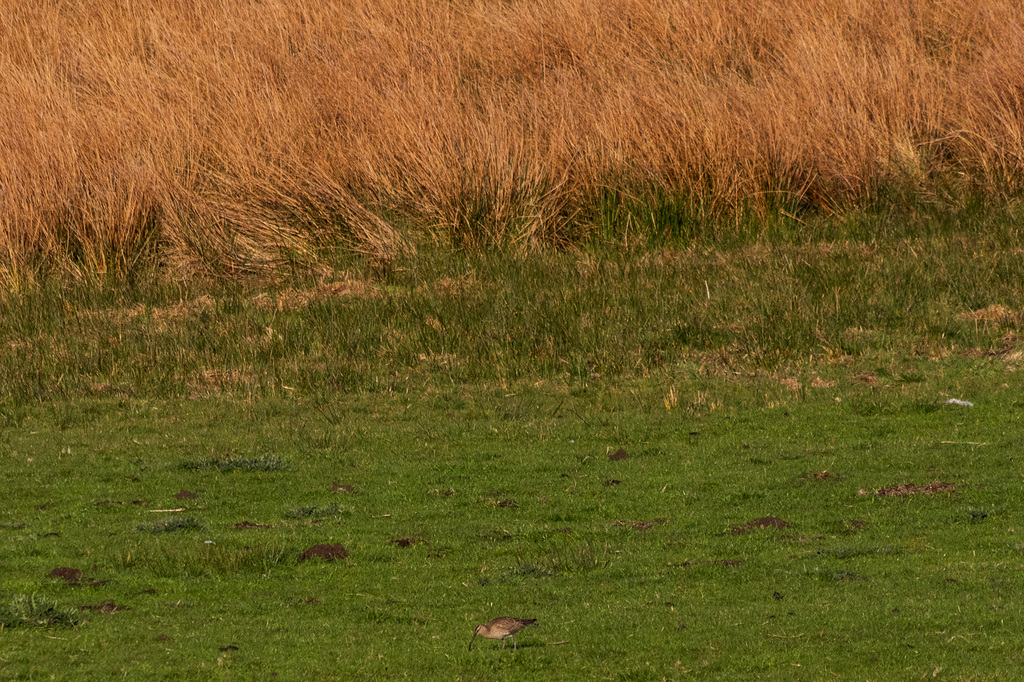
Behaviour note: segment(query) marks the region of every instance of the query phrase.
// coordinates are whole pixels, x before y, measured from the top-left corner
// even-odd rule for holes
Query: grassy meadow
[[[674,377],[440,385],[433,390],[236,399],[217,395],[184,399],[142,397],[109,387],[42,404],[3,408],[2,483],[7,499],[0,524],[5,560],[0,592],[0,668],[5,679],[463,679],[848,679],[1014,679],[1024,660],[1016,603],[1024,545],[1018,538],[1022,375],[1013,360],[973,355],[865,357],[853,362],[742,376],[686,374]],[[518,651],[486,639],[467,651],[474,626],[502,614],[539,620],[520,634]],[[313,545],[341,543],[349,555],[332,561],[299,558]],[[950,397],[972,401],[973,407],[946,404]]]
[[[78,2],[0,3],[0,513],[0,679],[581,679],[1016,679],[1024,661],[1024,632],[1015,613],[1024,562],[1018,453],[1024,413],[1024,248],[1022,242],[1024,15],[1018,2],[624,1],[505,2]],[[472,637],[475,626],[500,616],[538,619],[512,646]]]
[[[1013,607],[1024,551],[1016,532],[1020,503],[1022,265],[1014,209],[938,212],[922,210],[809,223],[752,221],[753,236],[665,249],[596,243],[587,253],[420,250],[381,268],[341,251],[327,268],[267,283],[151,281],[122,287],[56,283],[5,297],[0,317],[0,485],[8,497],[0,521],[5,560],[0,585],[0,669],[8,679],[187,679],[628,679],[1015,678],[1024,642]],[[467,650],[474,626],[501,615],[538,619],[518,636],[518,651],[486,639]],[[332,560],[302,557],[313,546],[338,544],[347,553]]]

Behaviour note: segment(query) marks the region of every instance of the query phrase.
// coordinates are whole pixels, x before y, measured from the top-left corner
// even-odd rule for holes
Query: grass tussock
[[[221,472],[242,471],[246,472],[259,471],[282,471],[288,469],[288,464],[279,457],[271,455],[262,455],[254,457],[244,457],[224,456],[195,461],[183,462],[179,465],[179,469],[191,471],[216,470]]]
[[[256,542],[242,547],[201,544],[180,545],[168,543],[152,545],[141,545],[117,551],[116,557],[120,567],[129,570],[141,570],[160,577],[227,575],[242,572],[264,573],[282,564],[288,554],[286,546],[278,542]]]
[[[80,621],[75,607],[64,606],[55,600],[45,595],[37,593],[27,594],[19,593],[14,595],[4,603],[0,603],[0,629],[19,627],[72,627],[78,625]]]
[[[143,265],[161,265],[173,273],[233,276],[313,263],[319,247],[341,243],[377,262],[388,261],[423,238],[517,246],[579,240],[604,221],[625,235],[640,220],[690,231],[708,217],[743,210],[841,210],[893,189],[938,198],[1019,191],[1023,174],[1024,15],[1019,4],[994,1],[886,0],[874,3],[783,0],[777,3],[652,0],[430,3],[296,0],[205,5],[173,0],[114,4],[85,0],[78,3],[8,3],[0,12],[0,117],[0,277],[13,287],[48,273],[77,278],[132,275]]]

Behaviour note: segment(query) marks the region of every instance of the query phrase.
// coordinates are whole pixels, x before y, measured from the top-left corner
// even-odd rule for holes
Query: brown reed
[[[293,261],[312,262],[320,247],[341,243],[381,263],[424,238],[528,247],[585,236],[588,213],[603,190],[685,196],[703,216],[726,213],[740,205],[762,210],[780,203],[830,212],[861,204],[881,187],[896,185],[930,196],[954,186],[985,195],[1018,192],[1024,178],[1024,6],[1004,0],[773,0],[538,0],[534,1],[310,0],[204,3],[187,0],[1,2],[0,18],[0,277],[13,287],[47,272],[78,279],[129,272],[155,262],[174,275],[262,273]]]

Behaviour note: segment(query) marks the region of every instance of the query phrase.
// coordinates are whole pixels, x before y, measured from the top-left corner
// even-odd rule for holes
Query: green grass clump
[[[181,469],[189,471],[204,470],[216,470],[221,472],[240,471],[250,472],[255,471],[282,471],[288,469],[288,464],[278,456],[241,457],[228,456],[211,458],[192,462],[184,462],[179,465]]]
[[[188,577],[229,576],[245,573],[265,574],[279,567],[294,563],[295,558],[286,543],[276,540],[272,541],[259,541],[244,545],[236,543],[194,542],[187,544],[158,543],[154,544],[139,544],[118,549],[114,555],[117,565],[130,574],[141,574],[160,578],[181,579]]]
[[[45,595],[34,592],[30,594],[19,593],[13,595],[7,602],[0,602],[0,625],[4,628],[31,627],[74,627],[80,623],[77,610],[73,607],[63,606],[56,600]]]

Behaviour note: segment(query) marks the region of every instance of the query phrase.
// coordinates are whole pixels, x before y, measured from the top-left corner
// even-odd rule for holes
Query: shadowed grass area
[[[950,353],[1013,354],[1024,305],[1024,261],[1019,256],[1017,210],[920,211],[865,216],[800,230],[768,225],[755,237],[725,244],[699,240],[687,245],[623,249],[621,244],[595,245],[585,252],[535,254],[523,259],[500,251],[427,251],[375,272],[344,258],[320,277],[296,277],[268,290],[229,285],[57,288],[6,296],[0,303],[0,341],[7,355],[0,367],[0,421],[16,425],[25,402],[52,401],[53,425],[60,430],[90,416],[68,408],[62,399],[76,395],[124,397],[295,396],[311,401],[317,408],[316,423],[339,420],[324,396],[352,392],[386,393],[435,389],[467,382],[501,383],[523,379],[586,382],[592,378],[671,377],[778,368],[806,361],[838,362],[911,353],[940,358]],[[276,466],[272,453],[234,462],[209,452],[196,466]],[[914,382],[916,370],[908,369],[898,380]]]

